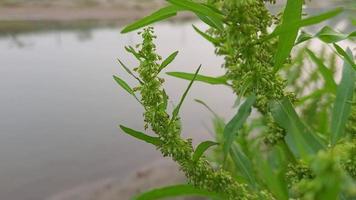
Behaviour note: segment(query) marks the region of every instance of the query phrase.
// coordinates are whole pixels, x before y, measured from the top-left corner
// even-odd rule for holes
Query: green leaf
[[[161,144],[161,141],[156,137],[149,136],[143,133],[129,128],[122,125],[120,125],[120,127],[123,131],[131,136],[136,138],[138,139],[154,145],[157,146]]]
[[[197,75],[195,78],[195,81],[198,81],[214,85],[221,85],[219,84],[228,85],[227,80],[225,76],[213,77],[201,75]],[[166,74],[170,76],[187,80],[191,80],[190,81],[194,78],[195,74],[183,72],[167,72]]]
[[[218,143],[211,141],[207,141],[200,143],[196,149],[194,153],[193,158],[194,161],[198,161],[200,158],[208,148],[212,147],[210,146],[218,145]]]
[[[342,49],[339,45],[335,44],[333,44],[333,45],[337,52],[344,60],[344,61],[349,63],[354,70],[356,70],[356,65],[354,61],[353,56],[351,56]]]
[[[257,158],[255,159],[256,161],[257,169],[259,173],[259,176],[262,177],[262,178],[265,183],[267,187],[276,198],[276,199],[283,200],[288,200],[288,189],[283,177],[281,171],[277,171],[272,168],[268,162],[263,158],[262,157],[260,152],[256,152],[255,154]]]
[[[288,24],[278,26],[271,34],[264,39],[264,40],[272,38],[281,34],[284,34],[290,32],[294,32],[296,28],[299,28],[307,26],[314,25],[334,17],[338,15],[343,12],[343,8],[336,8],[336,9],[314,16],[309,17],[298,21],[294,21]]]
[[[313,36],[310,35],[303,32],[299,37],[296,44],[298,44],[311,39],[316,38],[317,38],[326,43],[334,43],[342,41],[342,40],[351,39],[354,37],[356,37],[356,31],[353,32],[349,34],[345,34],[337,32],[330,27],[329,26],[325,26],[317,33]]]
[[[245,178],[247,182],[255,188],[256,188],[257,185],[255,184],[257,183],[254,175],[253,166],[251,161],[243,152],[236,143],[231,146],[230,153],[230,155],[235,165],[239,170],[242,176]]]
[[[298,24],[299,27],[303,27],[317,24],[327,20],[336,16],[342,13],[345,10],[341,7],[334,9],[320,14],[318,15],[312,16],[301,20]]]
[[[196,102],[202,105],[206,108],[216,117],[218,117],[218,114],[211,109],[204,101],[198,99],[194,99]]]
[[[297,114],[288,98],[284,98],[283,100],[274,102],[271,107],[271,111],[272,115],[277,123],[283,128],[287,131],[287,136],[286,134],[285,140],[288,146],[292,151],[295,156],[301,158],[307,158],[311,155],[315,154],[320,150],[324,148],[324,144],[322,142],[310,129],[306,124],[304,124]]]
[[[307,49],[306,50],[306,51],[312,60],[317,66],[320,72],[324,79],[325,83],[325,89],[333,93],[337,93],[336,92],[337,85],[334,80],[333,73],[330,69],[325,66],[322,60],[323,59],[318,58],[311,50]]]
[[[135,56],[135,58],[139,61],[141,61],[141,59],[140,55],[136,52],[134,48],[130,46],[125,46],[125,50]]]
[[[119,58],[118,60],[120,64],[128,74],[129,74],[137,80],[138,80],[140,84],[144,84],[143,83],[140,79],[141,78],[139,78],[131,72],[131,71]]]
[[[214,25],[212,26],[221,30],[223,29],[223,24],[222,19],[223,19],[222,15],[209,7],[205,5],[200,3],[196,3],[192,1],[186,0],[166,0],[169,2],[174,5],[183,9],[188,10],[193,12],[199,17],[203,17],[202,21],[206,22],[209,25]]]
[[[171,17],[176,15],[178,11],[182,10],[176,6],[171,6],[173,5],[162,8],[148,16],[141,19],[125,27],[121,32],[122,33],[127,33],[138,29],[154,23]]]
[[[135,95],[132,89],[131,88],[125,81],[118,77],[114,75],[113,77],[114,79],[118,84],[119,85],[126,91],[130,94],[134,96],[135,96]]]
[[[243,125],[251,113],[252,107],[256,100],[256,96],[254,95],[250,95],[246,100],[239,108],[237,113],[226,126],[224,130],[224,141],[223,148],[225,157],[225,161],[227,156],[230,151],[231,146],[235,140],[238,133],[239,129],[241,129]]]
[[[143,193],[133,198],[132,200],[154,200],[166,198],[171,198],[181,196],[195,196],[204,197],[219,198],[220,196],[215,193],[210,192],[205,190],[199,189],[191,185],[176,185],[172,186],[169,186],[161,188],[151,190]]]
[[[331,129],[331,144],[335,145],[339,139],[345,136],[345,127],[349,117],[351,110],[351,103],[353,99],[353,92],[355,87],[356,75],[356,71],[352,69],[350,63],[345,60],[343,68],[342,79],[337,89],[336,99],[334,105],[332,112]],[[351,57],[353,57],[351,50],[347,49],[347,54]]]
[[[215,28],[221,31],[223,30],[223,28],[222,23],[221,23],[218,21],[214,20],[207,16],[201,15],[203,14],[196,13],[197,17],[203,22],[210,26],[210,27]]]
[[[279,40],[276,54],[274,59],[275,65],[276,70],[280,69],[284,63],[287,58],[288,58],[293,47],[296,39],[298,35],[299,27],[297,26],[293,26],[288,32],[280,34],[279,36]],[[302,16],[302,12],[303,0],[288,0],[287,3],[282,19],[282,23],[280,27],[281,30],[286,29],[286,27],[289,27],[289,24],[298,21],[300,21]]]
[[[170,64],[176,57],[177,56],[179,52],[177,51],[175,52],[170,55],[162,62],[160,66],[160,70],[158,71],[160,71]]]
[[[198,29],[196,26],[192,25],[195,31],[198,33],[204,38],[213,44],[217,44],[218,42],[218,40],[217,40],[204,32]]]
[[[192,78],[190,83],[187,88],[183,94],[183,95],[179,103],[175,109],[173,110],[172,119],[171,121],[174,121],[178,115],[180,109],[190,89],[193,84],[193,83],[196,79],[201,68],[201,64],[196,71],[193,77]]]

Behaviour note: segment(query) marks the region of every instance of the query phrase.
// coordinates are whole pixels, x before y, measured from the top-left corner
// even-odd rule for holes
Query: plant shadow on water
[[[122,178],[134,169],[158,157],[158,153],[150,146],[120,134],[117,126],[119,122],[132,124],[135,129],[142,129],[140,114],[142,110],[139,106],[131,103],[131,97],[118,92],[118,88],[110,78],[112,74],[124,75],[115,59],[119,58],[131,66],[135,65],[133,58],[124,53],[123,46],[136,44],[139,40],[137,34],[120,35],[118,28],[102,28],[81,31],[65,30],[57,30],[49,32],[7,33],[0,38],[0,51],[2,55],[0,71],[1,76],[0,87],[1,94],[0,108],[0,199],[18,199],[37,200],[80,184],[111,176]],[[164,23],[157,25],[156,32],[158,36],[158,51],[165,56],[176,50],[182,50],[168,71],[183,71],[192,72],[201,63],[203,67],[202,73],[208,75],[221,75],[224,71],[218,67],[223,60],[214,55],[214,48],[197,35],[191,27],[190,23]],[[193,138],[196,143],[211,136],[205,127],[210,127],[210,117],[205,110],[193,102],[194,98],[207,99],[210,106],[229,119],[234,112],[229,108],[234,104],[234,96],[229,89],[219,86],[212,87],[197,83],[192,89],[181,112],[184,125],[184,135]],[[169,78],[166,82],[167,91],[173,102],[177,102],[187,83],[181,80]],[[328,23],[340,23],[340,29],[352,30],[352,26],[343,21],[332,21]]]

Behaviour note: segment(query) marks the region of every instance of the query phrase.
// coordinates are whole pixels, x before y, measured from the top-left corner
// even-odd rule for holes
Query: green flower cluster
[[[211,3],[224,13],[226,26],[223,31],[212,29],[208,31],[218,42],[216,44],[216,54],[224,57],[225,61],[223,66],[226,70],[226,76],[232,83],[232,87],[235,93],[240,96],[248,96],[252,94],[256,94],[257,98],[255,106],[261,113],[267,117],[268,123],[268,130],[264,137],[267,144],[275,144],[282,140],[285,135],[285,131],[274,122],[269,116],[269,107],[268,105],[271,100],[278,100],[286,96],[295,102],[295,95],[284,91],[286,86],[286,82],[280,75],[275,72],[274,63],[274,57],[277,47],[277,39],[272,39],[264,41],[262,39],[268,36],[268,29],[273,24],[278,23],[278,18],[272,15],[265,6],[265,2],[273,3],[276,1],[255,0],[247,1],[225,0],[212,0]]]
[[[288,164],[286,175],[286,179],[288,182],[288,187],[290,188],[294,185],[298,183],[303,180],[310,180],[314,178],[315,176],[311,170],[306,164],[299,162],[291,164],[293,163]]]
[[[172,119],[167,112],[167,102],[168,98],[162,86],[163,80],[158,75],[161,70],[160,65],[158,61],[162,58],[155,53],[156,48],[153,42],[155,36],[152,28],[146,28],[141,34],[143,39],[143,43],[137,46],[140,48],[136,55],[140,63],[139,67],[134,70],[139,73],[139,77],[142,79],[142,84],[135,89],[140,92],[142,98],[141,101],[145,109],[144,116],[147,129],[149,125],[157,135],[160,140],[158,148],[164,156],[169,156],[180,165],[180,169],[185,173],[189,181],[197,187],[222,194],[228,199],[241,199],[250,200],[262,198],[263,199],[274,199],[269,193],[262,191],[256,192],[247,187],[247,185],[238,183],[229,173],[223,170],[216,170],[211,167],[207,160],[203,157],[196,161],[193,157],[194,150],[190,140],[185,140],[180,137],[181,128],[178,117]]]
[[[345,177],[342,169],[338,161],[338,156],[331,151],[320,151],[316,157],[311,161],[311,169],[315,176],[313,179],[303,179],[292,187],[292,195],[298,198],[307,200],[322,199],[338,199],[338,190],[342,187],[341,183],[345,182]],[[307,173],[310,170],[306,169]]]

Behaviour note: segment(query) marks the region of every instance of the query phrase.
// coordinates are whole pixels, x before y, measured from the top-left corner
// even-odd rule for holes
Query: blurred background
[[[141,41],[136,33],[120,34],[121,27],[129,22],[144,16],[165,3],[159,0],[0,0],[0,199],[9,200],[30,200],[99,199],[97,192],[104,196],[105,192],[129,185],[139,185],[129,176],[145,178],[146,173],[139,173],[141,169],[160,161],[160,154],[152,147],[121,133],[118,127],[119,123],[138,130],[143,130],[142,108],[112,80],[112,74],[118,75],[134,86],[135,82],[124,72],[117,62],[118,57],[129,67],[137,67],[134,58],[124,51],[124,46],[137,44]],[[191,26],[192,22],[204,30],[205,25],[195,21],[193,15],[181,14],[172,21],[155,24],[158,52],[164,57],[179,49],[179,55],[167,70],[193,72],[199,64],[203,64],[202,75],[221,75],[225,72],[220,67],[222,59],[214,55],[214,48],[195,33]],[[204,99],[212,108],[227,119],[233,115],[234,94],[228,88],[220,86],[211,86],[197,83],[193,87],[182,109],[183,128],[184,136],[193,138],[195,144],[204,139],[212,137],[210,121],[211,115],[192,99]],[[307,3],[306,12],[314,14],[339,6],[344,6],[348,9],[343,15],[326,23],[342,31],[350,31],[355,29],[356,7],[354,0],[336,1],[313,1]],[[172,105],[178,101],[188,83],[174,78],[168,78],[165,85]],[[282,1],[270,8],[276,11],[281,8]],[[117,199],[126,199],[123,194],[113,192]],[[310,27],[310,32],[316,32],[321,26]],[[354,43],[347,44],[354,47]]]

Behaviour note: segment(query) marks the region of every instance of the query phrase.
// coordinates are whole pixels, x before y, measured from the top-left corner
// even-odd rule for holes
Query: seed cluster
[[[254,106],[265,116],[269,116],[269,107],[268,105],[271,100],[278,100],[284,97],[288,97],[295,102],[295,95],[284,91],[286,85],[286,81],[282,79],[280,75],[275,72],[274,63],[274,57],[277,47],[277,40],[275,39],[264,41],[262,39],[268,36],[268,29],[274,23],[278,23],[278,18],[272,15],[266,7],[265,2],[275,3],[274,1],[256,0],[247,1],[225,0],[213,0],[209,2],[212,3],[220,10],[224,13],[226,26],[223,31],[212,29],[208,31],[218,42],[216,44],[216,54],[224,57],[225,61],[223,66],[226,70],[226,76],[232,83],[232,87],[235,93],[240,96],[248,96],[256,93],[257,99]],[[265,136],[265,143],[273,145],[284,139],[285,131],[274,122],[272,118],[267,117],[268,123],[268,130]]]
[[[155,36],[152,28],[146,28],[141,34],[144,42],[138,46],[140,49],[136,55],[140,61],[139,67],[135,69],[138,73],[143,83],[135,89],[141,93],[141,101],[145,109],[144,116],[146,127],[150,126],[157,135],[161,141],[158,148],[164,156],[172,157],[180,166],[181,170],[185,173],[189,181],[197,187],[222,194],[228,199],[246,199],[250,200],[257,199],[261,197],[268,200],[273,198],[270,194],[264,191],[254,192],[244,184],[239,183],[227,172],[223,170],[216,170],[211,167],[207,160],[203,157],[197,161],[193,160],[193,156],[194,150],[190,140],[185,140],[180,137],[181,128],[178,117],[173,119],[167,113],[167,101],[168,97],[162,87],[163,79],[158,76],[160,69],[158,62],[161,57],[155,53],[156,48],[153,42]]]

